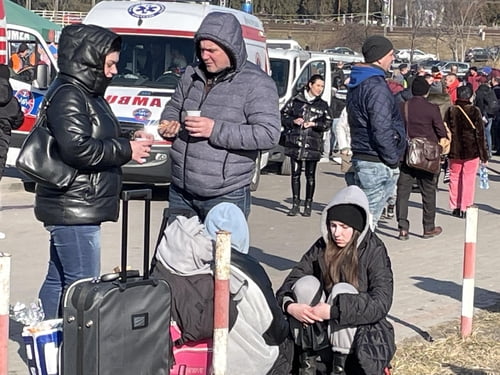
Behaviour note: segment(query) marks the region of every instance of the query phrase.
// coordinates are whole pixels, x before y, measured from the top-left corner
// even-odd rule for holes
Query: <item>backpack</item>
[[[496,115],[500,108],[495,92],[491,88],[485,98],[485,111],[488,115],[492,116]]]

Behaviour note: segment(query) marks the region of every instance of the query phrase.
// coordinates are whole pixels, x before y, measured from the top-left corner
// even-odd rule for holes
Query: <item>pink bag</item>
[[[205,339],[194,342],[190,342],[180,345],[174,345],[173,348],[174,364],[170,371],[170,375],[187,375],[191,374],[204,375],[208,375],[212,362],[212,351],[213,343],[212,339]],[[172,322],[170,326],[170,331],[171,337],[174,343],[182,336],[179,328],[175,322]]]

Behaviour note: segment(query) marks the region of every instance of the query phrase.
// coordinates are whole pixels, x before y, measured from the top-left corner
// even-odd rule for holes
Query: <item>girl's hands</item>
[[[287,313],[289,314],[299,321],[306,324],[312,324],[318,321],[323,321],[322,317],[318,315],[319,310],[315,309],[317,305],[314,308],[306,304],[292,303],[287,306]],[[329,311],[328,314],[329,317]]]

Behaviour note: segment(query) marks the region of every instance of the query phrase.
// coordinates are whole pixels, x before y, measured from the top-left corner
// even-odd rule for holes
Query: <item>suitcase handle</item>
[[[128,237],[128,202],[131,200],[145,200],[144,217],[144,244],[143,273],[143,279],[149,279],[149,258],[150,236],[150,218],[152,194],[152,189],[137,189],[135,190],[123,190],[121,196],[123,202],[122,219],[122,237],[121,260],[120,282],[126,283],[127,279],[127,259]]]

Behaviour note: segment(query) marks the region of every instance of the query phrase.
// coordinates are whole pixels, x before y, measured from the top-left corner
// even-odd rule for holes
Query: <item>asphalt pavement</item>
[[[444,322],[459,321],[461,310],[465,220],[453,217],[449,213],[447,185],[440,183],[437,200],[438,206],[436,224],[443,226],[443,234],[433,239],[422,239],[420,194],[412,193],[410,205],[410,240],[402,242],[397,239],[397,224],[394,219],[381,221],[377,232],[385,243],[391,258],[395,282],[394,301],[389,318],[393,322],[398,342],[407,337],[419,336],[425,339],[433,327]],[[249,219],[251,254],[261,262],[270,276],[276,291],[288,272],[320,234],[319,223],[321,210],[337,191],[345,185],[339,165],[332,162],[319,164],[312,217],[287,217],[286,213],[291,205],[289,176],[281,176],[269,170],[261,176],[259,189],[253,194],[252,211]],[[11,305],[18,301],[26,303],[35,300],[46,271],[48,256],[48,235],[41,223],[36,220],[33,213],[34,194],[26,190],[15,169],[8,168],[0,183],[0,231],[6,233],[6,238],[0,241],[0,251],[11,253]],[[489,164],[490,190],[476,190],[476,205],[479,209],[477,235],[477,252],[475,270],[475,312],[500,302],[500,261],[498,240],[500,204],[500,157],[495,157]],[[109,272],[120,263],[120,223],[104,223],[102,229],[102,273]],[[142,208],[139,202],[131,202],[129,264],[134,268],[142,268]],[[9,375],[27,374],[26,357],[20,334],[22,327],[11,319],[9,347]],[[167,205],[165,188],[155,189],[152,208],[151,241],[155,243],[163,209]]]

